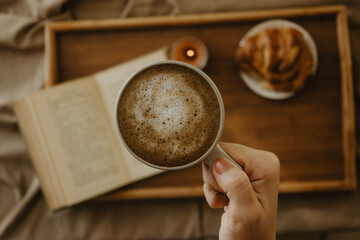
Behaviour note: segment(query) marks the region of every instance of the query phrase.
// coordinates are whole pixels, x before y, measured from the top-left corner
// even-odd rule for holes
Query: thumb
[[[257,198],[253,189],[249,178],[245,172],[237,166],[234,165],[229,161],[223,158],[219,158],[214,162],[213,169],[213,173],[220,187],[223,191],[228,197],[231,203],[235,208],[250,209],[254,204],[258,203]]]

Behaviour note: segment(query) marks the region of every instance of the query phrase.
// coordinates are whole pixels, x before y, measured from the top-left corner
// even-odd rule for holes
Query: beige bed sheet
[[[356,0],[341,1],[323,0],[276,0],[272,1],[262,0],[243,1],[229,0],[205,0],[201,1],[187,0],[164,0],[152,1],[138,0],[120,1],[84,0],[78,1],[52,0],[39,1],[23,0],[2,0],[0,4],[0,177],[0,224],[17,205],[25,195],[34,176],[33,168],[28,155],[26,146],[18,128],[12,108],[13,101],[42,86],[44,82],[44,65],[43,26],[46,21],[73,19],[91,19],[183,14],[258,9],[342,3],[349,5],[350,27],[355,74],[354,79],[359,80],[358,70],[360,66],[360,46],[354,42],[360,42],[360,3]],[[222,210],[210,209],[203,198],[186,199],[104,202],[89,202],[54,213],[50,212],[40,191],[10,226],[6,228],[0,239],[198,239],[217,238]],[[344,193],[324,193],[280,195],[277,227],[278,233],[330,231],[349,229],[360,229],[360,191]],[[359,85],[355,84],[357,97],[360,96]]]

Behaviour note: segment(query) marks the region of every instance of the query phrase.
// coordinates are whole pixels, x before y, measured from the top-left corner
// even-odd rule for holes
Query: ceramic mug
[[[221,158],[225,158],[229,160],[235,164],[235,165],[241,167],[219,146],[218,141],[219,141],[223,131],[225,118],[225,111],[223,101],[219,91],[213,81],[203,71],[196,67],[187,63],[173,60],[164,60],[144,66],[133,73],[127,80],[120,90],[117,97],[115,108],[115,118],[116,128],[122,142],[126,148],[136,159],[145,164],[154,168],[165,170],[177,170],[186,168],[192,166],[201,162],[201,161],[211,167],[216,159]],[[189,163],[179,166],[173,166],[169,167],[156,165],[148,162],[143,159],[135,154],[129,147],[123,138],[118,124],[117,115],[117,111],[121,96],[127,85],[140,73],[151,67],[158,65],[162,65],[165,64],[173,64],[182,66],[190,69],[194,71],[199,74],[202,78],[206,80],[216,95],[219,104],[220,112],[220,122],[219,127],[216,138],[212,144],[206,152],[202,156],[195,160]]]

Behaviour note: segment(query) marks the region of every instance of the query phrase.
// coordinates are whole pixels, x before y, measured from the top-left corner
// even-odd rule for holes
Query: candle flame
[[[186,51],[186,55],[191,58],[192,56],[193,58],[195,54],[194,50],[190,49]]]

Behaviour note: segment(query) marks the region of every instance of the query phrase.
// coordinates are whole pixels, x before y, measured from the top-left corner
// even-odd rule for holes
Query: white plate
[[[273,28],[290,27],[295,29],[299,31],[303,36],[305,41],[308,45],[311,54],[313,58],[313,64],[312,75],[315,75],[318,63],[318,57],[317,50],[315,42],[309,33],[303,28],[299,25],[293,22],[285,20],[279,19],[274,19],[263,22],[255,26],[248,31],[239,42],[239,46],[243,46],[247,39],[255,35],[265,29]],[[264,86],[264,80],[249,75],[244,72],[238,71],[245,84],[254,92],[260,96],[270,99],[277,100],[285,99],[294,96],[296,92],[277,91],[269,89]]]

